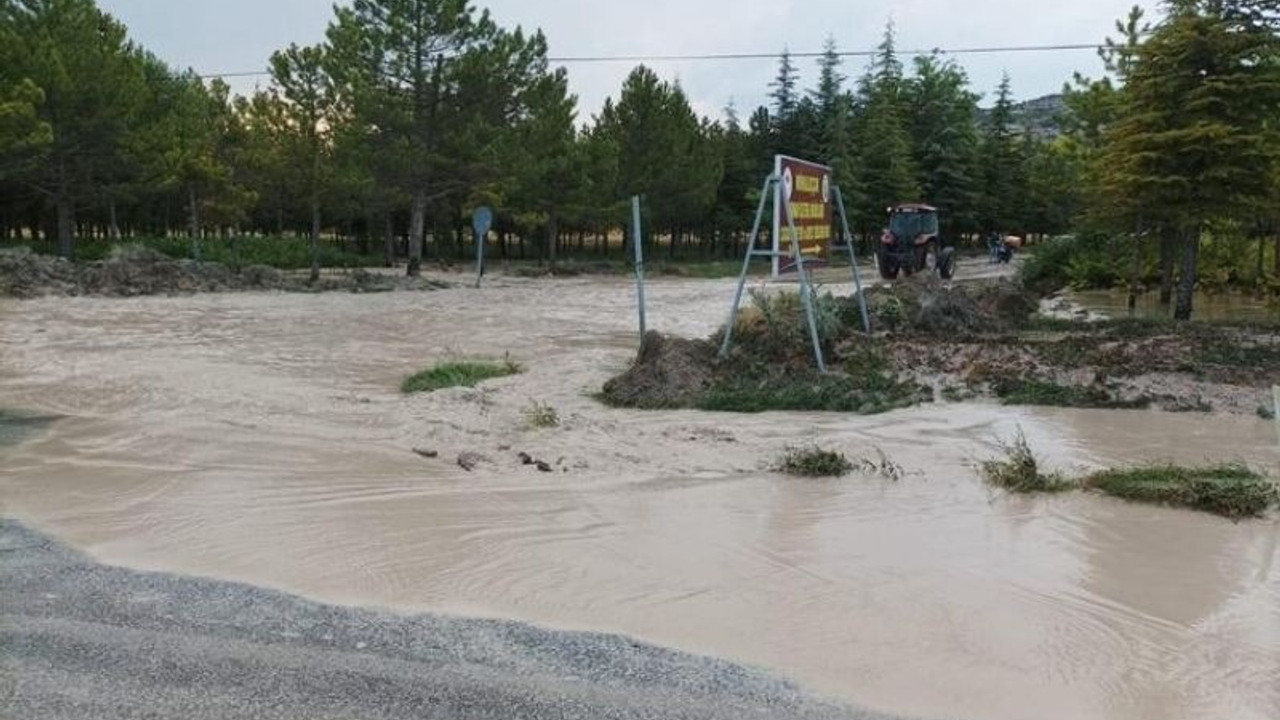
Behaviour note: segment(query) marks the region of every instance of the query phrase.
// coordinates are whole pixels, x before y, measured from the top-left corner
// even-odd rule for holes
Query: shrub
[[[987,482],[994,486],[1016,493],[1054,493],[1074,489],[1077,485],[1056,474],[1048,474],[1041,472],[1038,460],[1031,449],[1023,431],[1020,428],[1013,441],[1000,443],[1004,458],[983,462],[980,469]]]
[[[777,466],[778,471],[794,476],[807,477],[842,477],[853,470],[853,465],[844,454],[836,451],[825,450],[815,446],[800,448],[787,448]]]

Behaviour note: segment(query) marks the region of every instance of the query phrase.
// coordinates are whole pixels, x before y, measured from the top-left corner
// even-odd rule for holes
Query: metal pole
[[[485,275],[485,265],[486,237],[482,237],[477,231],[475,234],[477,246],[477,270],[478,274],[476,288],[480,288]]]
[[[778,180],[777,176],[770,176],[765,182],[761,192],[761,197],[749,241],[745,250],[743,267],[736,290],[733,302],[725,328],[725,332],[719,356],[722,360],[727,357],[730,351],[736,322],[755,249],[757,243],[770,193],[774,185]]]
[[[642,349],[647,334],[645,290],[644,283],[644,265],[642,241],[640,196],[632,197],[632,216],[633,238],[637,282],[641,344]]]
[[[804,304],[815,356],[819,371],[825,374],[827,370],[821,347],[821,342],[817,325],[814,293],[809,278],[794,218],[794,208],[788,200],[786,212],[791,235],[792,247],[801,284],[801,293]]]
[[[853,237],[850,228],[842,192],[838,185],[834,187],[835,193],[844,233],[844,238],[850,255],[853,278],[865,331],[867,335],[871,335],[872,331],[867,302],[863,289],[858,268],[857,255]]]

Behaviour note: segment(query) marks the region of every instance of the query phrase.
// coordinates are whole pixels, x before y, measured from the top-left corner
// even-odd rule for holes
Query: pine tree
[[[1018,134],[1014,126],[1014,117],[1011,78],[1005,73],[998,89],[995,103],[988,117],[982,143],[982,186],[980,190],[980,204],[983,212],[980,219],[982,232],[1011,232],[1021,224],[1024,207],[1022,201],[1023,186],[1020,182],[1024,159]]]
[[[773,102],[773,111],[772,116],[776,123],[786,122],[796,110],[799,101],[798,82],[798,70],[792,61],[789,50],[784,50],[780,57],[778,73],[775,79],[770,85],[771,91],[769,96]]]
[[[1182,245],[1182,263],[1174,317],[1185,321],[1192,316],[1202,233],[1210,224],[1249,215],[1267,197],[1271,172],[1276,160],[1275,119],[1280,108],[1280,43],[1265,11],[1274,3],[1213,0],[1173,0],[1166,4],[1167,16],[1139,48],[1125,84],[1122,119],[1107,133],[1103,162],[1102,191],[1114,200],[1109,210],[1118,228],[1132,227],[1139,216],[1158,216],[1178,231]]]
[[[907,123],[901,63],[895,55],[893,25],[889,23],[877,57],[860,84],[858,101],[862,110],[856,132],[856,144],[860,148],[858,185],[866,194],[859,216],[868,224],[863,227],[864,232],[871,232],[872,224],[883,223],[886,208],[900,203],[920,200],[920,191]]]
[[[302,47],[292,46],[273,55],[270,64],[272,78],[282,97],[286,131],[281,136],[283,154],[292,166],[310,215],[309,239],[311,251],[310,282],[318,282],[320,271],[319,248],[322,201],[332,182],[333,134],[340,120],[335,111],[336,104],[331,80],[325,72],[326,50],[323,46]]]
[[[950,62],[942,62],[935,55],[915,59],[915,76],[907,82],[906,92],[914,159],[919,169],[919,181],[924,201],[940,208],[943,230],[948,236],[977,229],[978,144],[977,113],[977,96],[968,89],[968,79],[963,70]]]

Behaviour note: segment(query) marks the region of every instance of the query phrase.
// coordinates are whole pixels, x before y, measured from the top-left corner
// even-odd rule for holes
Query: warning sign
[[[806,263],[826,260],[832,241],[833,200],[832,195],[832,171],[830,167],[782,155],[775,158],[775,172],[781,180],[777,185],[774,224],[775,275],[795,268],[796,262],[792,247],[791,224],[794,219],[794,225]]]

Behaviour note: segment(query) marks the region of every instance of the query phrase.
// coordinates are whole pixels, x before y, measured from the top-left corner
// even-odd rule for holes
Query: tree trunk
[[[385,267],[392,268],[395,266],[396,253],[394,227],[394,221],[391,215],[389,214],[385,217],[384,236]]]
[[[200,216],[199,205],[196,190],[193,184],[189,189],[189,203],[190,225],[189,231],[191,240],[191,244],[192,258],[197,261],[201,261],[200,234],[202,225]]]
[[[311,205],[310,247],[311,261],[309,282],[313,285],[320,280],[320,266],[319,245],[321,229],[321,214],[319,200],[313,198]]]
[[[410,227],[408,277],[417,277],[421,275],[421,270],[423,254],[423,236],[425,228],[425,215],[427,202],[426,193],[420,190],[415,193],[412,205]]]
[[[1200,232],[1198,228],[1187,233],[1183,241],[1181,275],[1177,290],[1177,295],[1175,313],[1175,319],[1181,321],[1189,321],[1193,314],[1194,296],[1198,278],[1198,261],[1200,241]]]
[[[1132,251],[1129,288],[1128,301],[1127,305],[1128,311],[1130,317],[1135,317],[1137,313],[1137,303],[1139,291],[1141,260],[1141,240],[1139,235],[1135,235],[1132,240],[1133,247]]]
[[[558,232],[558,222],[554,213],[549,216],[547,229],[548,235],[548,257],[550,268],[555,269],[557,258]]]
[[[117,205],[116,199],[114,197],[109,200],[109,239],[113,242],[118,242],[121,238],[121,234],[120,227],[118,222]]]
[[[1256,260],[1255,280],[1254,282],[1256,287],[1260,288],[1264,279],[1265,267],[1265,259],[1266,239],[1264,235],[1258,234],[1258,250]]]
[[[1170,228],[1162,228],[1160,242],[1160,255],[1161,277],[1160,302],[1163,307],[1171,304],[1173,297],[1175,269],[1177,250],[1177,236],[1175,231]]]
[[[57,230],[60,255],[68,260],[75,260],[74,231],[75,223],[74,206],[68,192],[64,191],[59,193],[57,200]]]

